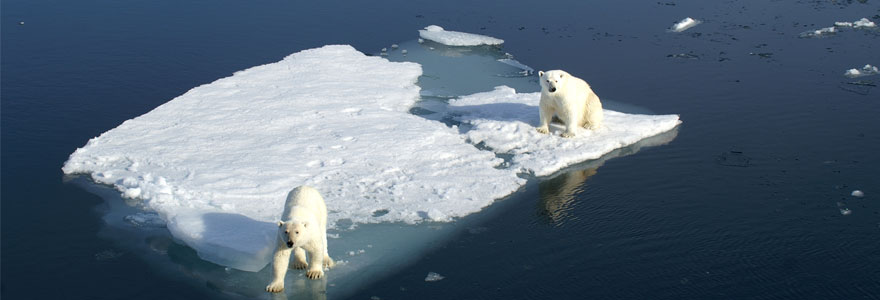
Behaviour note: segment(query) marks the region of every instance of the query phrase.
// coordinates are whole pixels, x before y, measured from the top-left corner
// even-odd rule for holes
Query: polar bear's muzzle
[[[555,92],[556,90],[556,88],[554,87],[549,87],[548,91],[551,93]]]
[[[291,241],[289,241],[286,243],[289,248],[293,248],[294,243]]]

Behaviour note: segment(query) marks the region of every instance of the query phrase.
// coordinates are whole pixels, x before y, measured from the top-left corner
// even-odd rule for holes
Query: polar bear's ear
[[[303,222],[303,226],[306,228],[308,228],[309,222]]]
[[[278,221],[278,226],[281,227],[283,226],[283,221]]]
[[[544,72],[543,71],[539,71],[538,73],[539,77],[543,77],[544,76]]]

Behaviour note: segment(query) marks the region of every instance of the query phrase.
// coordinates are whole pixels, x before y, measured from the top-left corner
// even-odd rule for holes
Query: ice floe
[[[468,33],[453,31],[445,31],[442,27],[435,25],[430,25],[419,31],[421,38],[450,46],[467,46],[490,45],[501,45],[504,41],[500,39],[483,35]]]
[[[823,28],[815,30],[811,30],[800,33],[800,38],[820,38],[827,37],[833,35],[837,33],[842,29],[848,28],[859,29],[876,29],[877,27],[875,23],[866,18],[862,18],[859,20],[851,22],[839,21],[834,23],[834,26],[828,27]]]
[[[860,190],[854,190],[851,194],[851,196],[856,197],[860,197],[858,198],[864,197],[864,192],[863,192]]]
[[[551,134],[540,134],[534,129],[539,120],[538,107],[541,93],[517,93],[514,89],[501,86],[492,91],[470,95],[450,101],[450,111],[459,115],[456,119],[474,126],[465,134],[471,143],[484,145],[497,153],[504,153],[513,155],[511,160],[513,168],[541,176],[549,175],[567,166],[590,159],[596,159],[613,150],[633,144],[642,139],[668,131],[681,123],[678,115],[648,115],[626,114],[606,109],[603,129],[593,131],[581,128],[575,138],[563,138],[558,134],[565,129],[559,124],[551,124]]]
[[[445,277],[435,272],[429,272],[424,280],[424,281],[429,282],[433,282],[443,280]]]
[[[694,19],[690,17],[687,17],[676,23],[671,27],[669,29],[670,32],[682,32],[695,26],[700,24],[702,22],[701,21]]]
[[[854,78],[873,75],[880,74],[880,68],[874,66],[867,64],[860,69],[854,68],[850,69],[845,72],[844,76]]]
[[[237,72],[232,76],[193,89],[146,114],[128,121],[92,140],[72,154],[63,167],[63,172],[91,174],[94,181],[113,186],[127,196],[129,190],[138,189],[148,208],[159,213],[174,236],[199,252],[203,259],[244,270],[259,270],[269,259],[275,230],[273,222],[279,218],[285,195],[293,187],[304,184],[318,188],[327,200],[330,228],[341,218],[353,223],[443,221],[472,213],[519,188],[525,182],[513,172],[496,168],[502,161],[489,152],[479,150],[464,142],[457,129],[406,113],[419,96],[419,88],[414,84],[421,73],[420,65],[412,63],[393,63],[379,57],[369,57],[348,46],[328,46],[295,53],[281,61]],[[384,209],[389,213],[373,218],[373,212]]]

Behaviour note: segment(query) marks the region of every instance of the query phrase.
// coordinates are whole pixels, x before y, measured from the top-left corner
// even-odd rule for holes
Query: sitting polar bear
[[[566,125],[566,130],[561,136],[568,138],[576,136],[576,127],[580,126],[593,130],[601,128],[603,120],[603,109],[599,98],[585,81],[573,76],[562,70],[552,70],[547,72],[539,71],[541,90],[541,96],[539,105],[540,115],[540,125],[535,129],[539,132],[545,134],[549,132],[549,123],[555,114]]]
[[[281,292],[284,288],[284,280],[290,261],[290,255],[293,250],[295,260],[293,266],[297,269],[304,269],[309,266],[306,276],[311,279],[318,279],[322,277],[324,267],[331,268],[334,264],[327,251],[326,226],[327,212],[325,203],[319,192],[313,188],[306,186],[300,186],[290,191],[287,198],[284,211],[282,215],[282,220],[278,222],[278,241],[274,256],[273,266],[274,272],[272,280],[265,290],[269,292]],[[307,263],[306,250],[311,263]]]

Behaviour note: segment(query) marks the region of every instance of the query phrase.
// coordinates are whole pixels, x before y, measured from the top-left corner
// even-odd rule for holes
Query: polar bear
[[[322,277],[324,267],[331,268],[334,264],[333,260],[329,257],[327,249],[326,227],[327,213],[325,202],[320,194],[316,189],[306,186],[300,186],[290,191],[287,198],[284,211],[282,215],[282,220],[278,222],[277,246],[274,254],[273,267],[273,278],[265,290],[269,292],[281,292],[284,288],[284,280],[290,261],[290,253],[294,252],[294,268],[299,269],[309,268],[305,275],[311,279],[318,279]],[[311,264],[307,263],[306,251],[311,262]]]
[[[562,70],[552,70],[547,72],[539,71],[541,90],[541,96],[539,105],[540,117],[540,125],[535,129],[541,133],[549,133],[549,123],[555,114],[566,126],[566,130],[561,136],[568,138],[575,136],[577,125],[593,130],[601,128],[603,120],[603,109],[599,98],[585,81]]]

